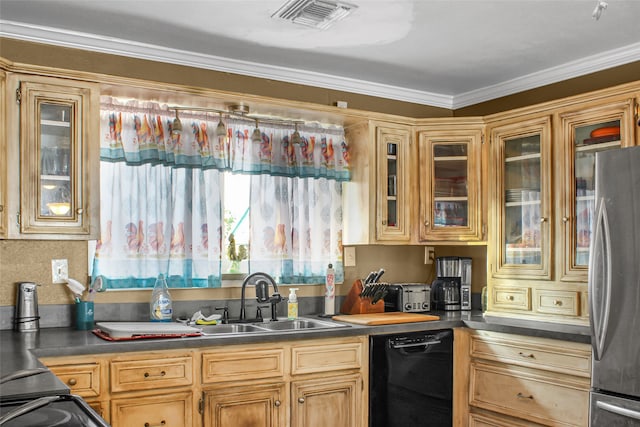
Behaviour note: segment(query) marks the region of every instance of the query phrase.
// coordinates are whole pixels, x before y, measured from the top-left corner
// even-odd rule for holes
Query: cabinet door
[[[410,136],[409,130],[390,128],[378,127],[376,131],[376,151],[377,167],[375,172],[376,176],[376,240],[383,241],[409,241],[410,237]]]
[[[20,180],[21,184],[20,201],[20,233],[24,235],[47,234],[62,234],[88,239],[95,230],[98,224],[91,224],[91,214],[98,214],[97,190],[91,195],[91,181],[98,183],[97,152],[90,147],[98,147],[97,120],[98,112],[95,108],[98,91],[90,84],[84,85],[80,82],[64,83],[56,79],[30,79],[20,81],[20,151],[21,163]]]
[[[362,380],[359,374],[336,377],[327,377],[319,379],[292,382],[291,427],[351,427],[362,426],[363,409],[362,394]]]
[[[239,387],[228,387],[205,391],[204,427],[250,426],[255,427],[272,427],[285,426],[286,420],[285,408],[282,404],[285,396],[285,387],[283,383],[259,386],[247,385]]]
[[[125,397],[112,399],[111,404],[111,422],[113,427],[127,427],[136,426],[159,427],[191,427],[193,424],[193,398],[191,392],[173,393],[166,392],[162,394],[153,396],[145,396]]]
[[[564,150],[562,169],[562,186],[558,190],[562,211],[561,236],[562,280],[586,282],[591,233],[590,233],[595,204],[594,198],[595,190],[595,156],[596,152],[634,145],[634,99],[613,104],[609,104],[575,112],[568,112],[560,115],[563,146]]]
[[[477,241],[482,239],[481,220],[481,172],[480,168],[481,150],[481,129],[470,131],[424,131],[419,134],[420,182],[420,241]]]
[[[490,196],[490,215],[492,223],[491,272],[494,277],[508,277],[550,279],[550,243],[552,225],[549,216],[551,211],[550,128],[550,117],[543,117],[493,128],[491,132],[492,156],[490,169],[492,188]]]

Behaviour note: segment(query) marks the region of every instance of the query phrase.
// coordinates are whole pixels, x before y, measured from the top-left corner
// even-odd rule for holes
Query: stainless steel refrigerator
[[[640,147],[633,147],[596,153],[595,217],[592,225],[591,244],[589,264],[589,303],[593,353],[592,360],[592,388],[590,398],[590,427],[640,427]]]

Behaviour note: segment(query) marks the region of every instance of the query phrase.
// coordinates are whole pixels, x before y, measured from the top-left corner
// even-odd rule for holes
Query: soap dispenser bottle
[[[297,296],[295,292],[299,288],[290,288],[290,293],[288,297],[288,319],[291,320],[297,319],[298,315],[298,303]]]
[[[172,319],[172,301],[169,292],[166,280],[162,274],[160,274],[157,279],[153,289],[150,304],[150,320],[153,321],[170,322]]]

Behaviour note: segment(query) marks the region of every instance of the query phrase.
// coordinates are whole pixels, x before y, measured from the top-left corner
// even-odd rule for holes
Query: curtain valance
[[[178,135],[171,132],[175,113],[168,110],[167,106],[156,103],[103,97],[101,101],[101,129],[108,129],[108,133],[101,137],[101,160],[112,162],[125,162],[130,165],[151,164],[162,164],[178,168],[214,169],[239,173],[308,178],[325,178],[338,181],[350,180],[349,161],[349,149],[344,136],[344,129],[340,126],[298,125],[301,140],[299,144],[291,143],[294,126],[266,123],[259,123],[262,137],[260,143],[251,141],[251,135],[255,127],[255,120],[236,118],[223,118],[227,131],[227,136],[216,136],[215,131],[219,119],[218,115],[199,112],[179,112],[183,130]]]

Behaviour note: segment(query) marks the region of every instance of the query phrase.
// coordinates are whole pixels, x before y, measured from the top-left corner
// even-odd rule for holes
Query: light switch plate
[[[63,284],[67,283],[68,276],[68,263],[67,259],[52,259],[51,263],[52,267],[52,282],[55,284]]]
[[[354,247],[344,247],[344,266],[347,267],[355,267],[356,265],[356,248]]]

